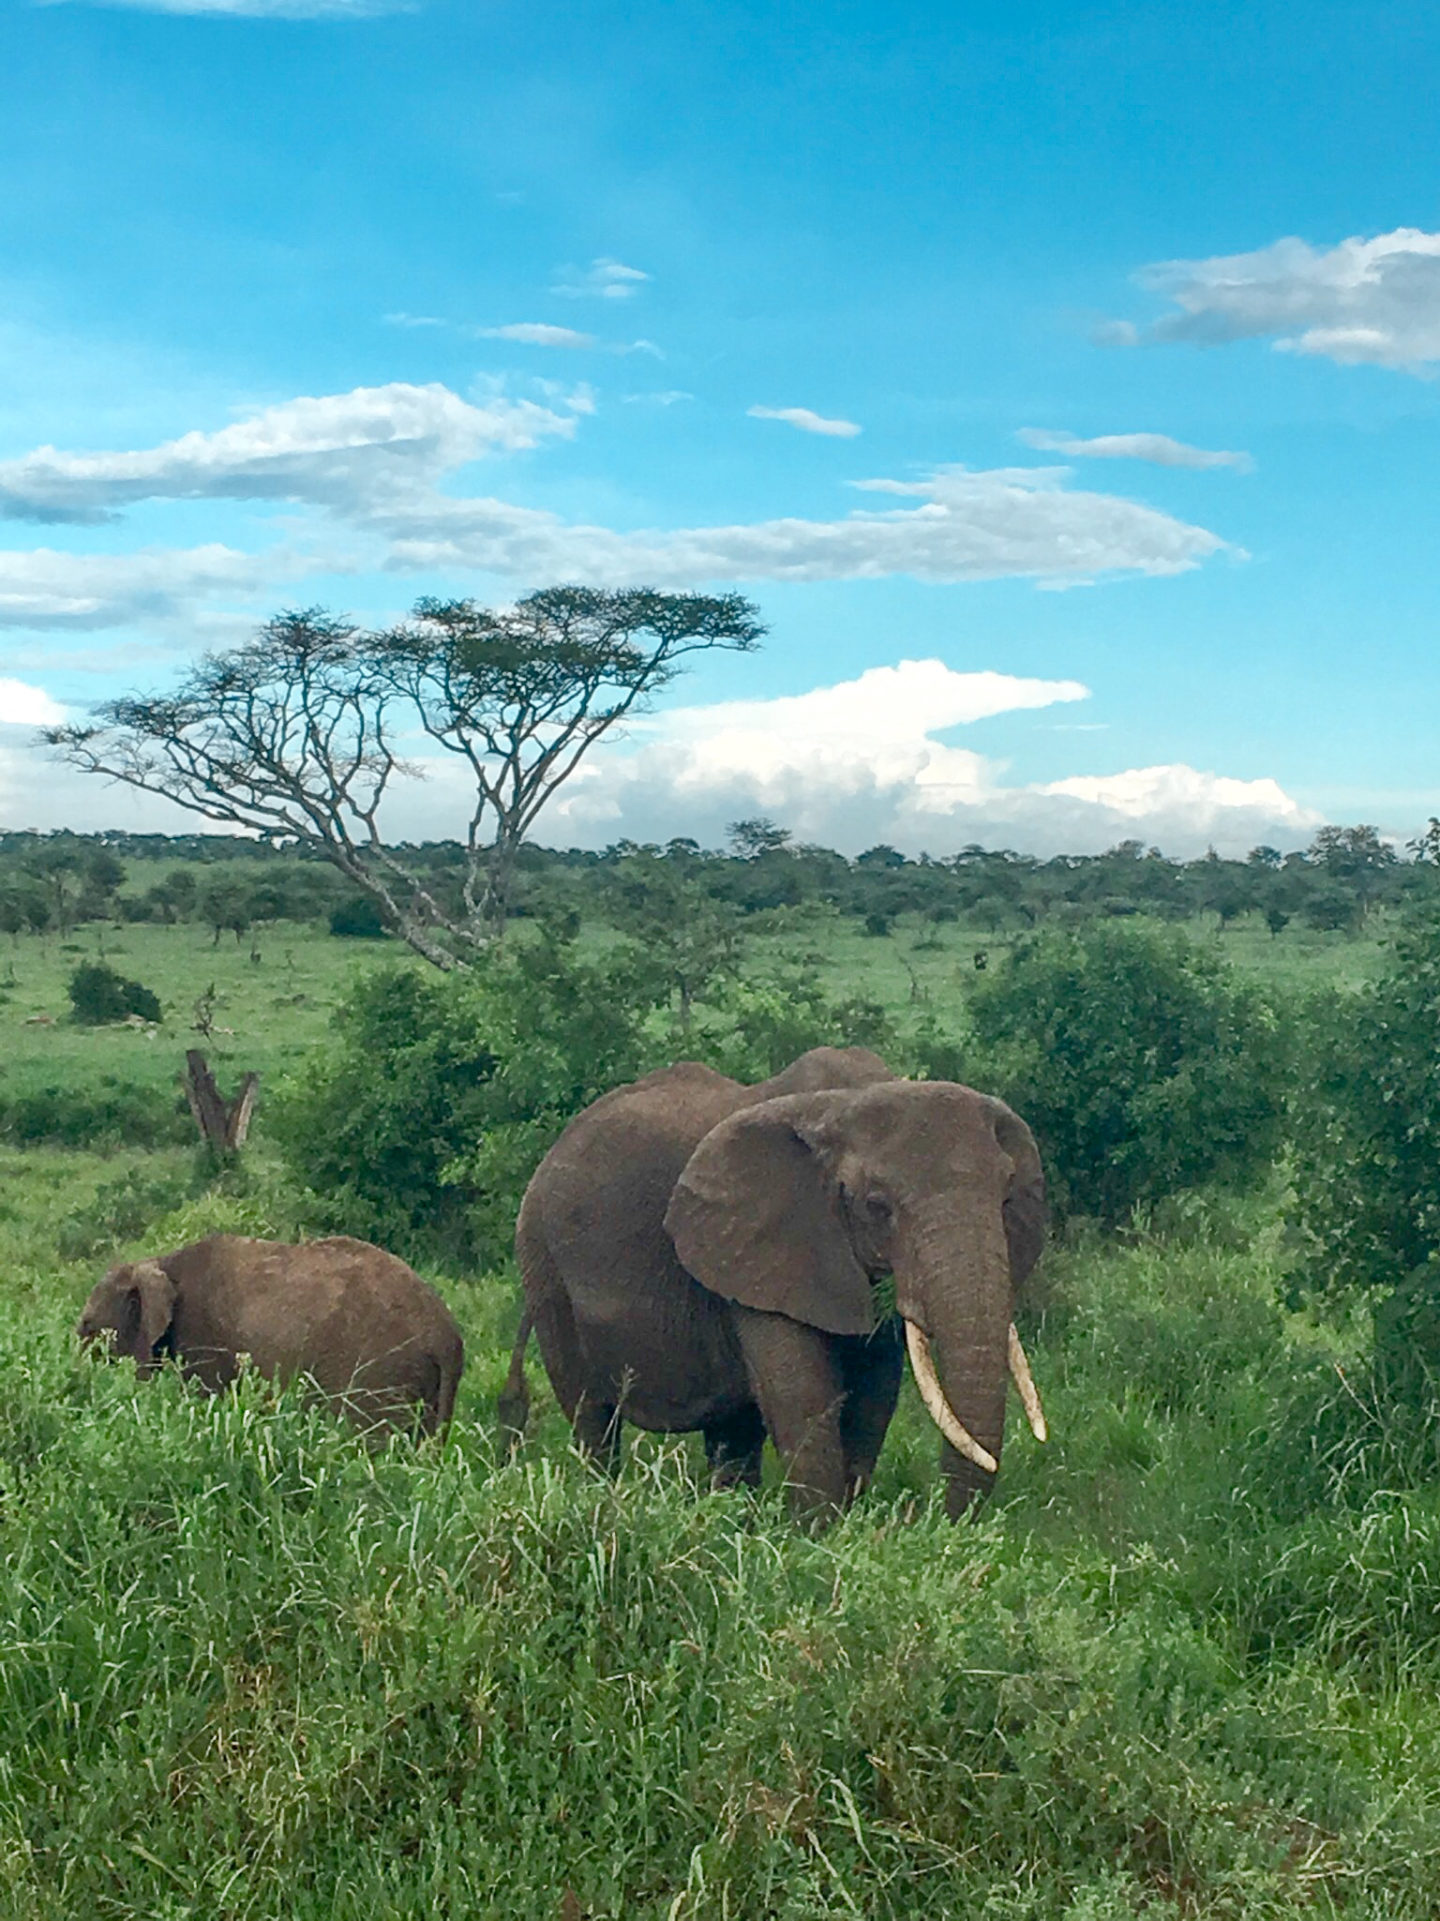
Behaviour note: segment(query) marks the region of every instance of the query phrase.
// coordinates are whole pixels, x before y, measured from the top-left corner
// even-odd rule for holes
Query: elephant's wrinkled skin
[[[155,1259],[114,1267],[96,1284],[81,1315],[76,1332],[86,1342],[108,1336],[114,1353],[132,1357],[144,1376],[172,1355],[200,1387],[216,1393],[235,1379],[242,1354],[263,1374],[280,1382],[305,1373],[361,1427],[418,1425],[429,1433],[444,1427],[450,1417],[464,1357],[460,1330],[440,1297],[402,1261],[376,1246],[343,1236],[298,1245],[218,1234]]]
[[[680,1063],[606,1095],[572,1122],[536,1171],[521,1207],[516,1242],[527,1306],[500,1411],[503,1423],[524,1428],[523,1348],[533,1325],[549,1377],[581,1447],[614,1461],[622,1417],[647,1430],[702,1431],[717,1480],[756,1484],[767,1431],[783,1458],[796,1512],[824,1520],[867,1484],[899,1393],[908,1322],[930,1339],[939,1385],[926,1404],[957,1417],[975,1454],[966,1460],[947,1439],[943,1460],[952,1515],[990,1486],[1001,1450],[1015,1287],[1037,1260],[1046,1226],[1043,1178],[1030,1130],[1002,1103],[953,1083],[902,1081],[867,1050],[818,1049],[766,1084],[748,1088],[695,1063]],[[899,1317],[873,1324],[872,1283],[893,1272]]]

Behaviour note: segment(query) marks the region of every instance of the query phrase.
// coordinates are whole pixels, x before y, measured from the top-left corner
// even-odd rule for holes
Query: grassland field
[[[799,1921],[841,1915],[1114,1921],[1133,1916],[1431,1921],[1440,1909],[1440,1493],[1433,1410],[1381,1414],[1363,1389],[1360,1328],[1287,1310],[1283,1179],[1245,1201],[1201,1197],[1172,1233],[1080,1238],[1049,1252],[1024,1325],[1054,1438],[1042,1449],[1014,1423],[997,1493],[978,1523],[953,1528],[938,1507],[932,1433],[908,1385],[871,1494],[822,1539],[795,1533],[772,1486],[758,1498],[707,1493],[689,1444],[643,1440],[613,1485],[578,1463],[532,1356],[538,1418],[516,1460],[496,1453],[490,1414],[517,1308],[513,1273],[432,1275],[463,1323],[470,1357],[456,1421],[444,1444],[370,1451],[323,1413],[252,1380],[216,1403],[77,1353],[71,1331],[80,1300],[106,1263],[220,1229],[290,1236],[306,1221],[265,1136],[263,1099],[240,1171],[208,1180],[183,1133],[149,1148],[0,1147],[0,1915],[22,1918],[511,1916],[517,1921]],[[8,943],[0,958],[0,1091],[175,1085],[185,1046],[204,1046],[223,1086],[251,1067],[272,1083],[317,1044],[348,981],[399,951],[282,923],[238,944],[193,926],[138,925]],[[826,974],[909,1018],[917,999],[943,1012],[996,936],[902,922],[888,940],[827,928]],[[1366,978],[1379,963],[1379,942],[1241,927],[1202,935],[1281,991]],[[66,1022],[65,978],[103,942],[104,958],[160,994],[161,1027],[80,1029]],[[210,1035],[192,1031],[200,997],[211,998]]]

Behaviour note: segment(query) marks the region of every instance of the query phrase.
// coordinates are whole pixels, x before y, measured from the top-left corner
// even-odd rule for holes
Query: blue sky
[[[0,821],[10,825],[179,823],[156,807],[40,763],[27,744],[32,723],[129,687],[161,687],[198,648],[232,643],[278,607],[319,601],[382,621],[431,591],[499,600],[559,578],[744,589],[772,625],[760,655],[709,659],[672,689],[666,709],[596,759],[540,833],[557,842],[722,834],[726,820],[758,810],[850,851],[881,839],[943,855],[968,842],[1087,851],[1136,834],[1173,852],[1304,844],[1321,820],[1370,820],[1403,839],[1439,810],[1435,447],[1440,408],[1440,14],[1416,5],[930,5],[420,0],[408,10],[303,0],[0,4]],[[453,832],[453,798],[440,778],[407,791],[397,828]]]

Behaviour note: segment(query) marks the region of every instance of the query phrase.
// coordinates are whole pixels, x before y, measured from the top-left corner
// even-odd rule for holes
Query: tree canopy
[[[750,652],[765,632],[754,606],[737,593],[714,596],[560,586],[537,591],[505,609],[485,609],[470,600],[421,599],[409,621],[387,632],[369,632],[320,608],[281,613],[238,649],[203,656],[170,694],[129,696],[102,704],[89,723],[47,729],[43,738],[73,765],[172,800],[193,813],[320,853],[377,902],[388,923],[416,950],[442,969],[495,936],[504,926],[519,848],[549,799],[598,739],[655,697],[692,653],[716,648]],[[428,741],[463,762],[471,788],[464,834],[465,870],[459,903],[443,902],[382,832],[381,814],[397,780],[415,772],[414,751]]]

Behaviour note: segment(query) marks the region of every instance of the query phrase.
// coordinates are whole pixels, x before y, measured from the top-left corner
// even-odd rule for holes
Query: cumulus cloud
[[[1270,338],[1276,350],[1325,357],[1342,364],[1371,364],[1421,374],[1440,358],[1440,234],[1401,227],[1371,239],[1351,237],[1330,248],[1317,248],[1292,236],[1250,253],[1156,263],[1137,276],[1142,285],[1167,297],[1176,308],[1136,338],[1210,345],[1252,338]]]
[[[551,292],[571,298],[593,297],[613,301],[629,300],[651,278],[649,274],[609,257],[598,257],[585,269],[566,268],[561,270]]]
[[[336,395],[298,398],[261,411],[215,432],[196,431],[140,451],[65,453],[48,446],[0,464],[0,517],[55,521],[101,521],[123,505],[151,498],[301,499],[329,505],[348,505],[398,478],[432,477],[485,454],[516,451],[574,431],[574,414],[498,395],[474,406],[440,384],[393,384]]]
[[[1083,438],[1065,432],[1022,427],[1016,437],[1031,448],[1077,457],[1112,459],[1137,459],[1164,466],[1201,469],[1228,467],[1248,472],[1254,468],[1251,456],[1245,452],[1200,449],[1159,433],[1132,433]]]
[[[954,670],[932,658],[867,670],[855,679],[795,696],[673,709],[633,727],[631,742],[587,761],[546,818],[548,838],[601,844],[622,836],[653,840],[684,832],[717,843],[727,821],[759,810],[780,819],[799,836],[853,852],[882,839],[911,852],[944,853],[974,840],[1037,852],[1096,851],[1137,834],[1175,854],[1201,853],[1208,844],[1242,852],[1261,839],[1286,844],[1307,840],[1321,820],[1268,779],[1237,779],[1173,765],[1030,785],[1006,785],[1003,764],[936,737],[949,729],[1006,712],[1038,709],[1088,698],[1084,684]]]
[[[902,509],[858,511],[835,521],[784,519],[738,525],[626,532],[567,522],[556,515],[491,499],[457,500],[437,495],[394,503],[374,517],[391,541],[391,566],[407,569],[467,566],[522,579],[561,577],[608,585],[641,578],[666,587],[724,580],[818,581],[904,575],[941,582],[1029,576],[1056,587],[1130,571],[1159,576],[1184,571],[1228,546],[1219,536],[1133,501],[1067,488],[1064,469],[971,470],[948,467],[919,481],[876,479],[855,483],[864,490],[918,498],[922,504]]]
[[[862,431],[861,426],[846,419],[824,417],[804,407],[774,408],[756,405],[746,409],[750,417],[784,422],[804,432],[823,436],[848,438],[858,436]]]
[[[567,349],[594,349],[598,343],[595,336],[581,331],[541,322],[507,324],[502,326],[476,329],[477,337],[503,340],[524,344]]]
[[[0,678],[0,726],[44,726],[61,724],[66,717],[66,710],[43,689],[15,679]]]

